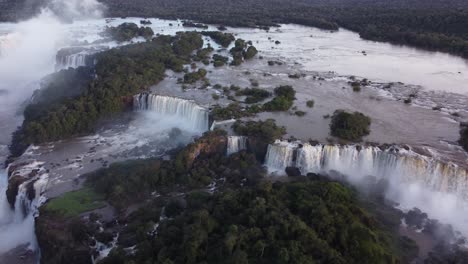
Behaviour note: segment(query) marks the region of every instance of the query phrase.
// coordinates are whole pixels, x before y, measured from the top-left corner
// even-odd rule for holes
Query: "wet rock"
[[[8,187],[6,191],[6,196],[11,208],[14,209],[15,209],[15,203],[17,195],[19,191],[19,186],[27,180],[26,178],[18,176],[15,176],[9,179]]]
[[[422,229],[428,217],[428,215],[427,214],[422,212],[420,209],[416,208],[415,208],[411,210],[404,216],[407,226],[414,227],[418,229]]]
[[[285,170],[286,174],[290,177],[297,177],[301,176],[301,174],[300,170],[296,167],[287,167]]]
[[[127,232],[129,231],[120,233],[118,240],[118,245],[125,248],[126,247],[130,247],[136,245],[138,242],[138,240],[135,232]]]
[[[96,240],[102,243],[107,245],[108,244],[113,241],[114,237],[114,236],[111,232],[105,231],[95,234],[95,236]]]

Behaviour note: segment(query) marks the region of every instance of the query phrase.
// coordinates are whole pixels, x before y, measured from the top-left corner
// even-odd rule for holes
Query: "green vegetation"
[[[331,131],[331,135],[343,139],[353,141],[359,141],[362,137],[367,135],[370,133],[370,129],[371,119],[363,114],[358,112],[350,113],[346,112],[342,110],[336,110],[333,115],[330,126]]]
[[[314,100],[308,100],[306,103],[307,107],[312,108],[313,108],[315,103]]]
[[[253,58],[254,56],[258,54],[258,53],[257,49],[253,46],[249,46],[245,52],[244,57],[244,59],[248,60]]]
[[[194,188],[206,186],[217,176],[213,173],[209,173],[201,167],[208,166],[215,166],[217,161],[219,166],[225,155],[226,143],[226,135],[224,131],[220,130],[206,133],[194,143],[190,144],[177,154],[173,160],[162,160],[156,159],[136,160],[113,164],[108,168],[104,168],[89,174],[86,185],[93,188],[99,193],[103,194],[106,199],[109,203],[118,208],[122,208],[135,202],[142,201],[150,197],[152,192],[157,189],[163,187],[173,186],[177,184],[182,184]],[[217,160],[214,164],[199,165],[200,168],[192,170],[193,165],[197,157],[212,157]]]
[[[229,59],[229,58],[218,54],[214,54],[213,57],[212,56],[214,62],[213,63],[215,67],[221,67],[228,63]]]
[[[121,42],[128,41],[136,37],[143,37],[146,39],[150,39],[152,38],[154,34],[153,30],[149,27],[138,27],[138,25],[134,23],[122,23],[122,24],[116,27],[109,27],[106,29],[106,33],[110,36],[117,41]]]
[[[272,100],[271,101],[264,104],[263,109],[266,111],[274,112],[277,111],[286,111],[290,109],[292,107],[293,103],[293,102],[281,96],[277,96]]]
[[[295,99],[295,90],[290,86],[282,86],[275,88],[274,92],[276,96],[270,101],[262,105],[260,104],[255,104],[271,96],[271,93],[265,90],[258,88],[251,88],[241,89],[240,87],[232,85],[227,91],[225,88],[225,93],[229,94],[229,91],[236,91],[236,96],[246,96],[245,103],[253,105],[243,108],[239,103],[232,103],[226,107],[222,107],[216,104],[211,112],[214,120],[225,120],[233,118],[238,119],[244,117],[249,117],[261,112],[268,111],[286,111],[291,108]],[[234,98],[230,96],[227,97],[234,100]]]
[[[210,196],[197,193],[187,196],[186,201],[190,206],[174,215],[172,219],[162,222],[158,230],[158,235],[151,239],[152,250],[139,250],[145,248],[147,241],[139,241],[135,256],[126,256],[115,249],[111,254],[112,263],[121,263],[132,260],[138,263],[153,262],[157,259],[163,263],[318,263],[361,263],[364,259],[370,263],[398,263],[398,258],[389,245],[389,238],[379,227],[371,216],[358,206],[352,192],[338,183],[323,181],[313,181],[304,183],[262,184],[257,187],[237,190],[230,190]]]
[[[247,89],[240,90],[236,92],[236,96],[247,96],[245,100],[245,103],[250,104],[257,103],[271,96],[271,93],[265,90],[258,88],[245,88]]]
[[[73,217],[85,212],[94,210],[105,206],[105,203],[103,202],[104,198],[101,194],[96,193],[93,189],[89,188],[85,188],[80,190],[66,193],[59,197],[51,199],[45,206],[45,210],[51,212],[56,213],[65,217]]]
[[[252,116],[252,115],[256,113],[244,108],[238,103],[232,103],[225,107],[222,107],[216,104],[211,111],[211,115],[214,120],[219,120],[238,119],[244,117]]]
[[[198,50],[196,54],[193,58],[193,61],[202,61],[205,65],[209,64],[209,54],[215,50],[211,47],[206,47],[208,48],[205,48]],[[207,62],[208,62],[208,63],[204,63]]]
[[[274,119],[268,119],[264,121],[236,121],[232,127],[235,133],[239,135],[251,137],[257,137],[263,139],[269,143],[273,143],[276,139],[280,139],[284,135],[286,134],[286,128],[282,126],[277,126]]]
[[[33,97],[33,103],[43,105],[56,103],[67,98],[72,98],[79,95],[85,91],[86,91],[87,87],[93,76],[93,72],[91,68],[87,67],[80,67],[76,69],[65,69],[58,72],[46,79],[45,83],[41,83],[41,89],[35,91]],[[37,109],[33,107],[29,107],[25,110],[33,112],[25,114],[29,116],[33,114]],[[65,90],[64,87],[68,87]]]
[[[253,58],[258,52],[255,47],[254,47],[250,41],[248,42],[242,39],[238,39],[235,41],[235,45],[230,51],[231,55],[233,56],[233,60],[230,65],[236,66],[240,65],[245,60],[247,60]]]
[[[48,86],[43,88],[43,95],[64,94],[69,95],[72,87],[79,90],[74,97],[68,97],[57,100],[38,102],[33,103],[27,106],[24,112],[24,120],[22,126],[13,134],[13,140],[10,150],[13,157],[18,156],[32,143],[36,144],[53,141],[93,131],[99,119],[111,117],[131,106],[132,96],[137,93],[146,91],[149,86],[156,84],[164,78],[166,68],[179,72],[183,70],[183,65],[190,62],[190,56],[193,51],[202,48],[203,42],[200,34],[194,32],[178,33],[175,37],[161,36],[149,42],[130,45],[96,54],[96,60],[95,71],[96,77],[85,82],[70,86],[60,78],[54,81],[56,76],[60,77],[64,74],[60,72],[52,75]],[[79,68],[71,71],[83,71]]]
[[[294,89],[290,86],[280,86],[276,88],[275,88],[274,92],[276,96],[274,99],[269,102],[268,102],[263,105],[263,109],[266,111],[285,111],[289,110],[292,106],[295,99],[295,95],[296,93]]]
[[[65,219],[42,209],[36,227],[44,263],[61,263],[65,257],[71,264],[86,263],[91,259],[95,239],[108,245],[113,239],[115,230],[119,230],[118,244],[100,264],[150,263],[344,263],[409,263],[417,254],[417,248],[410,239],[398,237],[401,215],[399,211],[371,197],[358,198],[357,192],[347,186],[314,174],[286,182],[269,182],[261,163],[250,152],[242,152],[226,156],[227,133],[218,130],[210,132],[178,152],[172,160],[147,159],[114,164],[89,175],[86,184],[105,197],[107,201],[118,209],[117,221],[111,221],[112,225],[98,223],[99,215],[90,214],[89,219],[76,217]],[[255,138],[271,140],[286,132],[275,125],[273,120],[255,122],[236,123],[236,131],[249,136],[249,145],[255,144]],[[207,184],[217,182],[215,193],[206,192]],[[134,247],[134,254],[127,254],[125,248]],[[379,182],[374,185],[386,185]]]
[[[407,1],[403,0],[380,0],[363,2],[359,0],[313,1],[272,1],[252,0],[246,1],[241,5],[237,5],[227,0],[216,1],[176,0],[172,1],[160,0],[155,1],[143,0],[125,2],[113,0],[103,1],[110,7],[109,14],[116,16],[133,16],[194,19],[208,23],[239,27],[259,27],[265,29],[276,26],[281,23],[292,23],[316,27],[328,30],[337,30],[342,27],[358,32],[362,38],[378,41],[384,41],[451,53],[468,58],[468,37],[466,33],[468,17],[468,3],[463,0],[436,0],[429,2],[422,0]]]
[[[196,82],[205,78],[207,73],[208,72],[204,69],[199,69],[198,71],[187,73],[184,76],[184,83],[188,84],[192,84]]]
[[[226,48],[232,43],[235,39],[234,35],[230,33],[225,33],[217,31],[204,31],[200,33],[205,36],[209,36],[211,38],[218,44]]]
[[[460,138],[459,142],[462,147],[468,152],[468,127],[463,127],[460,132]]]

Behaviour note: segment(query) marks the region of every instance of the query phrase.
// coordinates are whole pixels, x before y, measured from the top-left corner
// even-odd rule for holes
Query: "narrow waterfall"
[[[170,118],[176,121],[184,127],[187,127],[192,130],[199,131],[207,131],[209,128],[209,114],[208,110],[198,105],[192,101],[179,98],[159,95],[142,93],[134,96],[133,106],[136,111],[150,111],[158,114],[164,117]]]
[[[285,168],[290,166],[294,166],[294,152],[298,146],[296,143],[292,143],[285,141],[281,141],[277,140],[274,144],[269,144],[265,160],[265,165],[270,173],[284,173]]]
[[[78,54],[73,54],[57,57],[56,67],[55,65],[56,71],[58,71],[64,69],[73,68],[77,68],[81,66],[86,66],[88,62],[86,62],[88,54],[84,53],[76,53]]]
[[[230,154],[236,153],[247,148],[247,138],[243,136],[229,136],[228,138],[227,151],[227,155],[232,155]]]
[[[6,190],[8,187],[8,176],[5,170],[0,171],[0,237],[9,237],[8,241],[0,239],[0,254],[12,249],[20,245],[27,245],[30,250],[37,251],[37,245],[34,227],[34,219],[37,215],[39,206],[45,202],[45,198],[41,195],[45,190],[48,180],[48,175],[44,169],[38,167],[42,164],[35,162],[19,170],[28,171],[39,169],[38,174],[22,183],[18,188],[18,193],[15,200],[15,209],[12,210],[6,198]]]

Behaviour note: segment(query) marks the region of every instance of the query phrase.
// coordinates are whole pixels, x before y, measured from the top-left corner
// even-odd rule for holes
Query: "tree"
[[[351,113],[341,110],[336,110],[333,115],[330,126],[332,136],[338,137],[346,140],[355,141],[359,141],[362,137],[367,135],[370,133],[370,129],[371,119],[363,114],[358,112]]]

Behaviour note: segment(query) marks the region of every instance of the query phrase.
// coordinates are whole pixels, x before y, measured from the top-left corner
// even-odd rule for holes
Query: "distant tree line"
[[[255,27],[266,28],[273,27],[281,23],[294,23],[329,30],[335,30],[342,27],[358,32],[363,38],[379,41],[386,41],[398,44],[409,45],[425,49],[447,52],[468,58],[468,2],[461,0],[451,0],[447,1],[439,0],[432,1],[416,0],[411,1],[397,0],[390,1],[382,0],[369,1],[365,0],[338,0],[330,1],[318,0],[314,1],[308,0],[293,1],[279,0],[249,0],[240,2],[224,0],[187,0],[137,0],[133,1],[115,0],[103,0],[109,7],[109,14],[115,16],[156,16],[166,18],[186,18],[208,23],[239,27]]]

